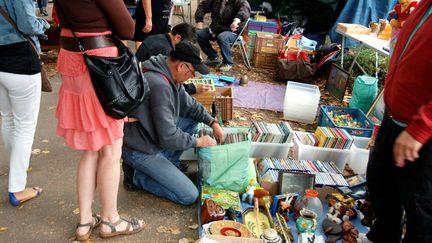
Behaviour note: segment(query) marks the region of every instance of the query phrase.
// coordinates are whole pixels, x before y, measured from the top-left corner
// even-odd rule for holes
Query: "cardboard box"
[[[365,26],[358,24],[340,23],[338,23],[337,28],[337,30],[344,33],[361,34],[370,34],[371,32],[369,28]]]

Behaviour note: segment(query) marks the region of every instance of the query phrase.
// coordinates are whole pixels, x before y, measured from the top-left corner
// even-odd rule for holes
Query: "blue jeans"
[[[231,65],[233,64],[233,60],[231,50],[231,46],[236,39],[238,34],[230,31],[225,31],[217,35],[216,38],[211,35],[209,31],[209,27],[204,29],[196,30],[197,36],[197,40],[199,45],[202,50],[208,57],[208,58],[213,59],[218,57],[217,53],[212,46],[210,41],[216,40],[220,48],[223,59],[223,63]]]
[[[130,149],[124,146],[123,145],[122,157],[124,162],[133,167],[135,171],[133,182],[136,186],[153,194],[167,199],[179,204],[186,205],[194,204],[199,195],[198,190],[192,181],[183,173],[177,168],[179,164],[181,155],[184,151],[173,151],[165,150],[160,153],[154,154],[147,154],[143,152]],[[195,132],[197,125],[195,121],[189,118],[184,118],[180,117],[176,125],[185,132],[191,134]]]
[[[40,10],[45,9],[46,9],[46,8],[48,4],[48,0],[37,0],[38,6],[38,7]]]

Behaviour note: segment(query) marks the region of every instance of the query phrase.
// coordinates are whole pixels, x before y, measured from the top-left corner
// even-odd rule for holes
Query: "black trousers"
[[[385,117],[370,155],[367,171],[367,181],[370,193],[370,198],[376,214],[377,218],[367,235],[368,238],[375,243],[400,243],[402,231],[402,218],[403,210],[405,210],[407,221],[407,226],[405,236],[402,242],[411,243],[432,243],[432,139],[423,145],[420,151],[420,158],[414,162],[406,161],[406,166],[402,168],[394,167],[393,146],[397,137],[404,129],[392,121],[389,117]]]

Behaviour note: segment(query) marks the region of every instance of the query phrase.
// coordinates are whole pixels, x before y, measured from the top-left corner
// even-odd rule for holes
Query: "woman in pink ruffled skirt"
[[[120,163],[124,120],[118,120],[107,116],[101,106],[93,88],[87,67],[84,61],[83,56],[78,47],[78,43],[69,29],[73,30],[83,44],[87,54],[92,55],[112,57],[118,56],[118,50],[112,40],[112,33],[122,39],[131,39],[134,31],[134,23],[122,0],[68,1],[55,1],[56,10],[62,28],[61,37],[61,47],[58,58],[58,70],[61,75],[62,83],[59,93],[59,99],[56,114],[58,120],[57,134],[63,137],[67,146],[82,152],[78,167],[77,180],[77,189],[80,212],[80,221],[75,232],[77,240],[85,241],[89,238],[94,228],[101,223],[100,236],[104,238],[120,235],[137,233],[143,229],[143,221],[135,218],[126,218],[119,215],[117,209],[117,201],[120,176]],[[94,215],[92,211],[92,204],[96,190],[97,186],[100,196],[100,215]]]

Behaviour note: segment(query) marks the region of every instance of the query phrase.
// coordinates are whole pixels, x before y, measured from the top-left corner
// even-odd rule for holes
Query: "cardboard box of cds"
[[[332,161],[335,163],[339,170],[343,171],[345,164],[349,162],[352,150],[350,149],[339,149],[320,147],[306,145],[301,142],[304,136],[306,136],[310,133],[296,131],[294,134],[294,145],[292,151],[292,158],[299,160],[311,160]]]

